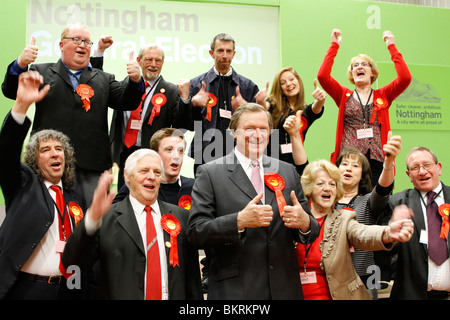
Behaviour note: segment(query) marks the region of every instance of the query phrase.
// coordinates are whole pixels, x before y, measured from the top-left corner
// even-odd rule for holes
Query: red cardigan
[[[401,54],[396,48],[395,44],[390,44],[388,48],[397,73],[397,78],[384,87],[374,90],[373,94],[374,110],[370,122],[373,123],[377,114],[380,125],[381,139],[382,145],[386,144],[387,140],[387,135],[390,130],[389,112],[389,108],[393,100],[401,94],[409,85],[411,81],[411,75],[408,67],[403,59]],[[352,95],[353,91],[342,85],[331,76],[331,71],[339,46],[336,42],[332,42],[325,56],[317,76],[319,82],[324,90],[332,97],[339,108],[336,137],[335,145],[335,149],[331,156],[331,162],[334,164],[339,154],[342,138],[345,109],[345,105],[348,98]]]

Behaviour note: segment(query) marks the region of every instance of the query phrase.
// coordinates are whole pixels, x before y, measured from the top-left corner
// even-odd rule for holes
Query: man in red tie
[[[113,120],[111,125],[110,136],[113,161],[119,165],[120,171],[118,185],[119,189],[124,184],[123,177],[123,169],[126,158],[134,151],[141,148],[150,148],[150,140],[154,133],[163,128],[169,128],[169,127],[189,129],[191,115],[189,97],[189,81],[181,79],[176,84],[166,81],[161,74],[165,58],[164,52],[161,46],[154,44],[146,44],[140,48],[138,56],[136,60],[139,65],[144,80],[146,85],[145,93],[142,97],[140,106],[135,111],[115,111],[113,115]]]
[[[161,158],[156,151],[148,149],[140,149],[130,155],[125,164],[125,181],[130,190],[129,195],[119,202],[112,205],[114,194],[107,193],[114,177],[107,171],[101,177],[91,205],[84,219],[69,239],[63,255],[63,262],[66,267],[73,264],[85,267],[90,267],[98,260],[100,268],[99,299],[138,300],[183,300],[202,299],[198,254],[198,250],[189,244],[185,235],[187,229],[188,211],[178,206],[157,199],[164,169]]]
[[[400,244],[398,250],[396,273],[391,294],[391,299],[424,300],[450,300],[450,275],[449,242],[448,216],[448,211],[450,200],[450,187],[444,184],[440,179],[442,172],[442,166],[435,153],[427,148],[419,146],[411,149],[406,158],[407,173],[414,188],[399,192],[390,197],[390,205],[392,209],[399,204],[405,204],[414,211],[413,219],[416,231],[409,242]]]
[[[25,148],[24,165],[20,162],[22,146],[31,124],[26,114],[31,104],[40,101],[49,92],[49,84],[39,90],[44,80],[36,70],[20,74],[17,96],[12,110],[7,114],[0,133],[0,183],[6,202],[6,217],[0,230],[0,299],[70,299],[80,297],[82,290],[69,290],[65,280],[72,274],[61,265],[61,256],[66,242],[85,210],[85,200],[72,190],[74,174],[74,151],[67,136],[56,130],[41,130],[32,135]]]

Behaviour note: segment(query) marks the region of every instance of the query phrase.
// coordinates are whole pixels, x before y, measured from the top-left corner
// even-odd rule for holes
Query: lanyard
[[[441,190],[437,193],[435,195],[427,205],[422,195],[419,190],[416,189],[419,194],[421,200],[426,210],[427,208],[441,193],[443,189],[441,187]]]
[[[373,89],[371,89],[371,91],[365,106],[363,104],[359,95],[359,94],[355,88],[355,91],[357,95],[358,99],[360,103],[363,114],[364,120],[364,129],[366,125],[366,118],[367,120],[366,113],[366,109],[368,114],[369,110],[369,102],[373,92]]]
[[[66,235],[65,224],[64,226],[65,216],[67,211],[67,207],[66,203],[64,207],[64,211],[62,214],[60,211],[57,204],[53,198],[52,199],[52,200],[55,205],[55,207],[57,211],[60,218],[60,222],[61,222],[64,239],[65,240],[67,240]],[[69,216],[69,220],[70,222],[70,218]]]
[[[144,109],[144,105],[146,100],[152,91],[156,86],[158,84],[161,77],[160,74],[153,85],[148,87],[149,88],[148,92],[146,89],[146,93],[145,96],[142,100],[142,105],[139,116],[139,119],[141,119],[142,112]]]
[[[226,76],[219,75],[219,90],[221,91],[223,99],[224,107],[225,110],[227,110],[227,105],[228,93],[228,89],[229,88],[225,87],[225,82],[224,77]]]

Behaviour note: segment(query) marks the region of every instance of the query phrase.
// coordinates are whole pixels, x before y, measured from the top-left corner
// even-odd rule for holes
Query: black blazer
[[[5,119],[0,134],[0,184],[6,201],[6,216],[0,228],[0,299],[4,297],[14,284],[21,269],[54,221],[54,203],[44,183],[39,180],[33,170],[20,162],[23,142],[31,125],[30,120],[26,117],[25,124],[18,125],[9,113]],[[63,193],[66,203],[74,201],[81,206],[85,213],[86,210],[84,199],[72,190],[64,189]],[[76,225],[72,219],[72,226]]]
[[[395,206],[402,204],[406,205],[414,211],[414,232],[412,237],[409,242],[399,244],[397,261],[397,265],[394,282],[391,294],[391,299],[426,300],[427,298],[428,264],[428,252],[427,245],[419,242],[421,233],[421,230],[425,230],[425,223],[421,203],[420,194],[417,189],[408,189],[391,196],[389,201],[390,213]],[[450,187],[446,186],[442,183],[444,199],[446,203],[450,203]],[[450,248],[450,243],[447,241],[448,248]]]
[[[80,96],[74,90],[66,68],[60,59],[57,63],[33,64],[29,70],[37,70],[44,78],[44,84],[51,84],[51,89],[45,98],[36,104],[36,110],[34,118],[32,131],[43,129],[56,129],[66,134],[70,139],[74,147],[78,167],[89,170],[102,171],[109,169],[112,165],[108,131],[108,107],[120,110],[133,110],[137,108],[143,93],[137,85],[127,80],[120,82],[116,81],[114,75],[102,71],[95,68],[88,67],[82,71],[79,83],[91,86],[94,91],[94,96],[90,98],[91,108],[87,113],[83,108],[83,103]],[[7,73],[2,86],[2,90],[5,96],[11,99],[15,99],[18,85],[18,76]]]
[[[144,246],[129,197],[127,197],[122,201],[113,205],[107,215],[103,218],[101,229],[91,236],[87,236],[84,220],[71,236],[65,248],[63,256],[63,265],[68,266],[74,264],[89,267],[98,260],[100,264],[99,298],[103,299],[136,300],[144,299],[145,284],[144,279],[146,264],[146,256]],[[181,232],[177,238],[179,261],[179,267],[172,267],[168,262],[169,300],[202,299],[198,254],[198,251],[189,244],[185,233],[187,228],[188,211],[179,207],[158,200],[162,215],[171,213],[181,222]],[[168,233],[164,232],[165,241],[171,241]],[[167,262],[169,261],[169,248],[166,247]]]

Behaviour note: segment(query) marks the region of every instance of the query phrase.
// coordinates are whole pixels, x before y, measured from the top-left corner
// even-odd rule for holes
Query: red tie
[[[70,219],[68,214],[65,209],[65,203],[63,195],[59,186],[54,185],[50,187],[56,194],[56,204],[59,212],[58,217],[59,215],[59,237],[61,241],[66,242],[71,234],[71,228]],[[64,277],[68,278],[71,275],[66,273],[66,269],[63,266],[61,260],[60,262],[59,269]],[[61,222],[62,219],[64,219],[64,223]]]
[[[131,124],[133,120],[139,120],[141,116],[142,106],[146,96],[146,90],[144,90],[144,93],[141,99],[141,102],[137,109],[133,110],[131,113],[130,117],[125,134],[124,141],[125,145],[129,148],[135,144],[137,140],[138,130],[136,129],[131,129]],[[146,80],[144,83],[146,89],[149,85],[149,84]]]
[[[147,244],[147,272],[146,295],[146,300],[161,300],[162,298],[161,270],[160,261],[159,249],[158,245],[156,229],[155,228],[150,206],[145,206],[146,216]]]

